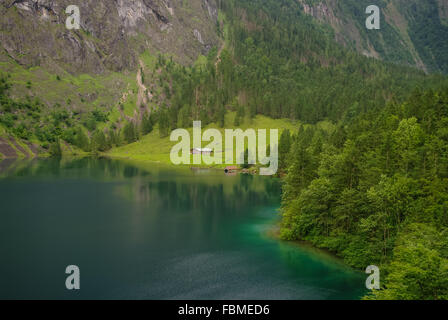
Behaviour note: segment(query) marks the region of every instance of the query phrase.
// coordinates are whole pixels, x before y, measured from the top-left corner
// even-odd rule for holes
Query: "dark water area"
[[[2,161],[0,167],[0,299],[295,299],[359,299],[365,292],[364,282],[366,275],[348,268],[332,256],[304,246],[278,241],[268,235],[278,218],[281,187],[280,181],[274,178],[246,175],[227,176],[219,170],[194,170],[150,164],[142,165],[113,160],[84,158],[63,160]],[[69,291],[65,286],[67,265],[76,265],[80,268],[81,290]]]

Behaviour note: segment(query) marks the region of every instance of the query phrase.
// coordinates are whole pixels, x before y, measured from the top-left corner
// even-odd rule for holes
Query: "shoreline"
[[[217,164],[213,165],[201,164],[182,164],[176,165],[169,162],[151,159],[137,159],[131,156],[117,155],[112,155],[107,153],[103,153],[98,156],[114,160],[123,160],[141,163],[154,163],[168,167],[177,168],[186,168],[194,170],[195,169],[205,169],[219,171],[224,171],[226,167],[231,165],[225,164]],[[234,174],[249,174],[258,175],[259,170],[259,166],[255,166],[248,169],[240,168],[234,172],[228,174],[236,173]]]
[[[362,270],[351,266],[344,261],[344,259],[335,252],[330,250],[327,248],[321,248],[315,245],[311,242],[306,240],[285,240],[281,239],[280,234],[280,220],[277,220],[270,223],[270,228],[264,232],[264,236],[282,243],[297,247],[308,252],[312,253],[331,260],[351,270],[362,273]]]

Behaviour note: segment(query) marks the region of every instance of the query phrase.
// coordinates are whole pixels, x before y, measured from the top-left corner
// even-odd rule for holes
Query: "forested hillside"
[[[282,238],[291,240],[295,239],[308,240],[320,247],[328,248],[342,256],[348,264],[361,268],[374,264],[380,265],[385,275],[384,289],[374,295],[378,298],[409,299],[448,299],[448,293],[448,151],[448,87],[440,91],[415,91],[410,99],[403,103],[391,103],[379,112],[367,112],[349,121],[341,122],[339,128],[331,134],[313,128],[301,129],[297,135],[292,136],[289,149],[287,173],[283,190],[282,221]]]
[[[330,29],[317,23],[304,13],[300,4],[295,1],[267,1],[255,0],[250,2],[230,0],[222,3],[218,31],[224,40],[224,46],[213,50],[191,69],[159,56],[156,67],[165,84],[164,96],[169,98],[156,113],[152,114],[153,121],[158,122],[164,136],[173,128],[189,126],[193,120],[200,119],[206,124],[214,122],[222,126],[225,113],[230,110],[238,113],[236,122],[245,117],[251,118],[258,114],[276,118],[286,118],[312,124],[322,120],[337,121],[355,116],[366,111],[382,109],[388,101],[405,99],[415,87],[428,88],[440,85],[446,79],[441,76],[429,76],[413,68],[383,62],[363,56],[335,43]]]

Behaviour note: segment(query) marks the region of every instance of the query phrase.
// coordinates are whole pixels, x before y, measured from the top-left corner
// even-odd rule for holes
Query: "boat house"
[[[224,171],[226,172],[224,173],[236,173],[238,170],[238,166],[227,166]]]

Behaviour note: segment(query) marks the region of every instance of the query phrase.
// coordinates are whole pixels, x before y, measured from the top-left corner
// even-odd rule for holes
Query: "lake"
[[[151,164],[142,164],[106,159],[84,159],[0,161],[0,299],[295,299],[358,299],[366,293],[364,283],[367,275],[349,268],[329,254],[303,245],[276,240],[271,234],[279,218],[281,184],[279,180],[269,177],[242,175],[229,176],[218,170],[196,170]],[[81,290],[68,291],[65,286],[67,265],[75,265],[80,268]]]

